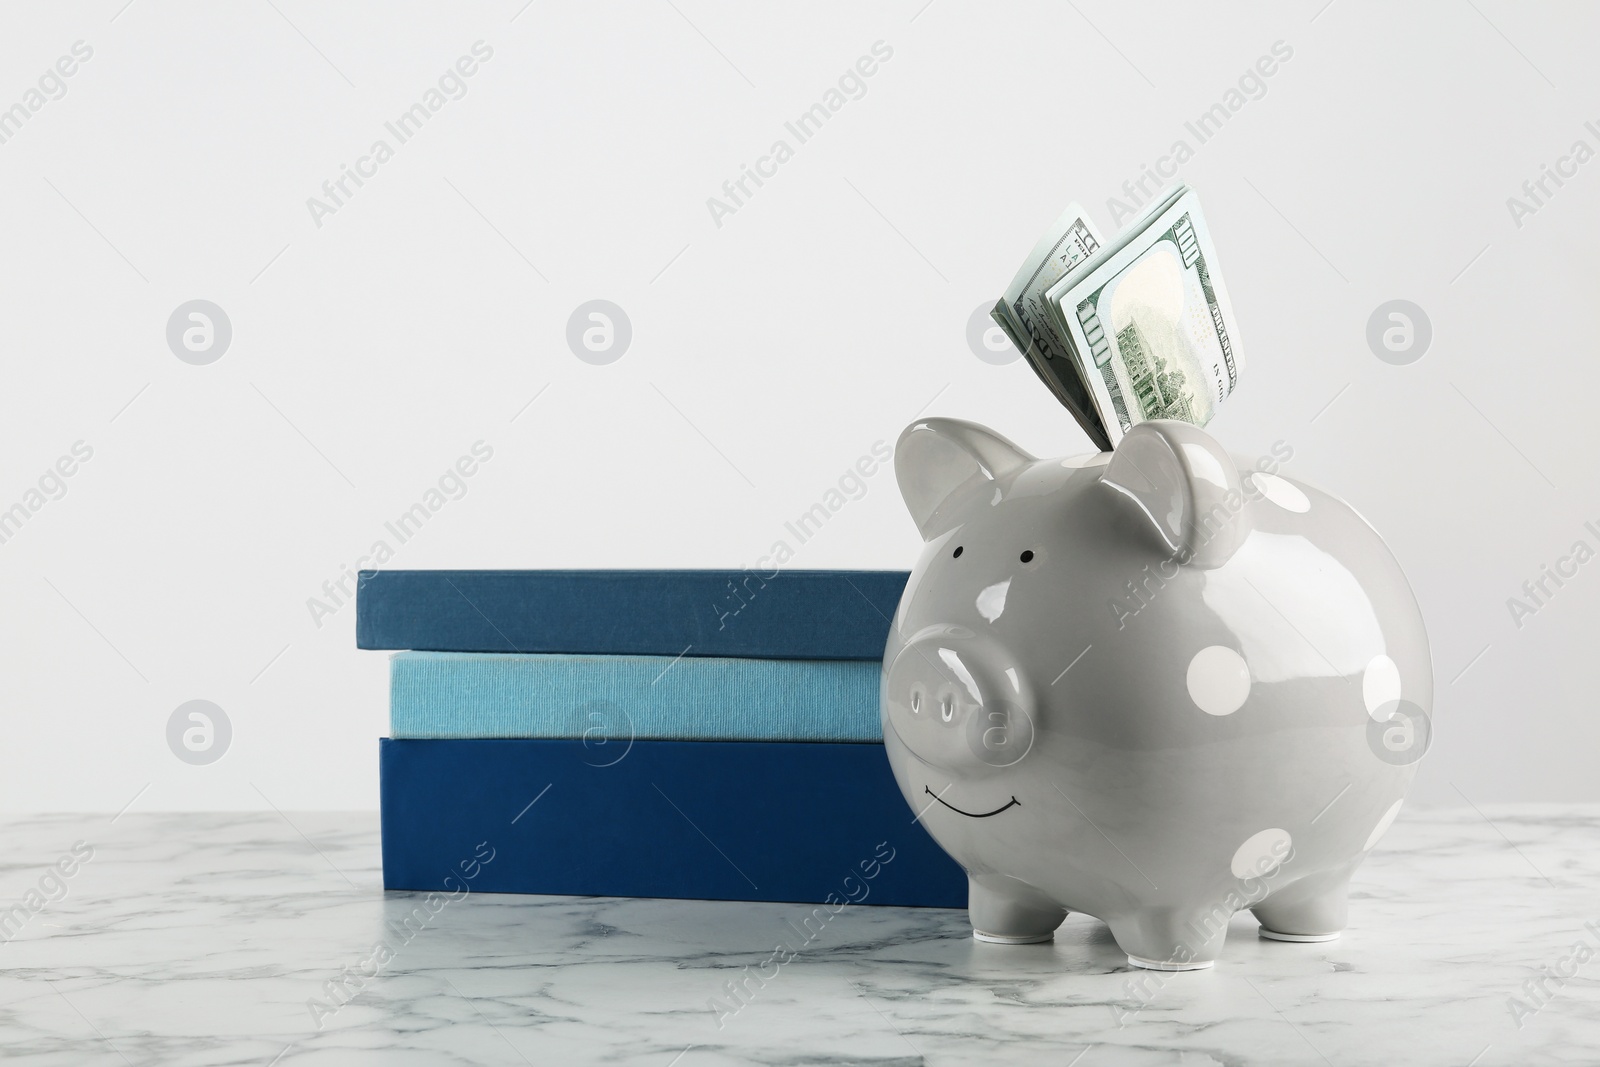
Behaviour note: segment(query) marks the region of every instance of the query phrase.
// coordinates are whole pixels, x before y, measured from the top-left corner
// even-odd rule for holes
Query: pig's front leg
[[[976,940],[1001,944],[1027,944],[1049,941],[1067,914],[1067,909],[1052,901],[1026,883],[1001,875],[987,874],[980,877],[969,874],[969,916]]]

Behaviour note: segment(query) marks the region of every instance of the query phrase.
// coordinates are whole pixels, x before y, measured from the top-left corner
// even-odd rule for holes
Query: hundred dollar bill
[[[1053,284],[1045,296],[1055,329],[1069,344],[1112,446],[1137,422],[1164,417],[1204,425],[1237,385],[1241,362],[1238,333],[1196,193],[1180,184],[1163,196],[1161,202],[1108,248]]]
[[[1107,451],[1111,446],[1093,399],[1063,336],[1059,334],[1045,297],[1050,288],[1101,249],[1103,241],[1082,207],[1072,202],[1035,245],[991,315],[1053,393],[1074,416],[1097,447]]]

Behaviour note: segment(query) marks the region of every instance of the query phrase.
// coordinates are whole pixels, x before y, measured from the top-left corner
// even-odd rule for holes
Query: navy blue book
[[[921,828],[896,785],[881,743],[741,742],[505,739],[483,740],[383,740],[379,743],[384,888],[449,893],[486,892],[965,908],[967,900],[966,874]]]
[[[778,571],[767,576],[752,570],[483,570],[433,571],[383,570],[360,572],[357,587],[357,645],[364,649],[444,651],[876,660],[882,656],[890,623],[909,575],[898,571]]]

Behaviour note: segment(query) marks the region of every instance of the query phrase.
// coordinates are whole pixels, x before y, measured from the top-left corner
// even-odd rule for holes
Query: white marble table
[[[1259,940],[1252,920],[1237,917],[1217,970],[1170,975],[1131,971],[1101,924],[1073,915],[1052,945],[1005,947],[973,942],[961,911],[848,907],[804,950],[720,1023],[709,1002],[769,956],[775,943],[811,909],[796,905],[474,895],[445,905],[407,942],[393,932],[422,896],[381,892],[375,816],[311,814],[52,816],[5,819],[0,906],[0,1049],[7,1061],[48,1064],[630,1064],[695,1067],[717,1064],[1424,1064],[1600,1063],[1600,954],[1581,964],[1570,955],[1579,940],[1600,949],[1600,808],[1527,807],[1405,813],[1357,878],[1351,929],[1335,944],[1295,945]],[[397,947],[375,978],[351,978],[341,999],[326,983],[373,968],[373,945],[386,938]],[[1575,977],[1544,982],[1549,995],[1530,999],[1524,982],[1576,968]],[[81,839],[94,847],[92,859],[76,864],[71,847]],[[1532,1011],[1516,1025],[1511,997]],[[46,873],[63,856],[71,878]]]

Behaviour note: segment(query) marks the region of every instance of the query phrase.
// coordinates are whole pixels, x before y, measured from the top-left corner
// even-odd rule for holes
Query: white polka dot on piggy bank
[[[1372,659],[1365,668],[1362,679],[1362,691],[1364,704],[1368,713],[1373,719],[1382,721],[1391,717],[1395,703],[1403,696],[1398,665],[1389,656],[1381,654]]]
[[[1269,828],[1251,836],[1234,852],[1229,868],[1237,879],[1269,875],[1280,866],[1292,848],[1292,838],[1288,831],[1278,828]]]
[[[1335,937],[1345,924],[1349,882],[1395,818],[1425,746],[1433,676],[1422,620],[1406,580],[1378,534],[1341,500],[1226,453],[1205,431],[1182,422],[1137,423],[1109,454],[1041,461],[987,428],[931,417],[915,422],[901,436],[894,461],[901,492],[923,544],[885,650],[882,717],[887,756],[917,823],[969,872],[969,913],[977,938],[1002,945],[1045,940],[1072,909],[1103,920],[1133,966],[1183,970],[1212,966],[1223,949],[1230,915],[1249,909],[1278,952]],[[948,713],[928,714],[929,693],[943,694]],[[918,800],[931,788],[943,801],[926,810]]]
[[[1186,674],[1186,685],[1191,698],[1200,710],[1215,716],[1231,714],[1244,704],[1249,695],[1250,681],[1248,667],[1239,653],[1225,646],[1214,645],[1197,652],[1190,662]]]

